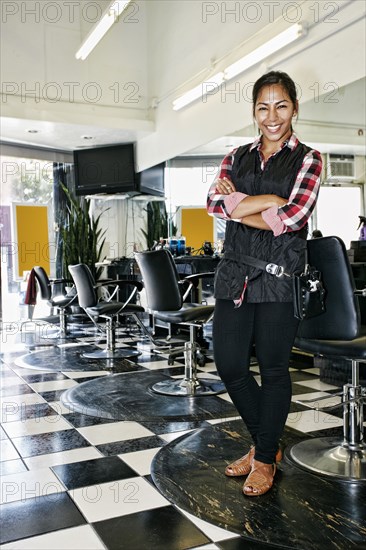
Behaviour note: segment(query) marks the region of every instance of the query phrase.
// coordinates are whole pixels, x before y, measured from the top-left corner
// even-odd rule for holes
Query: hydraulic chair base
[[[298,465],[317,474],[327,475],[347,481],[363,480],[366,481],[366,445],[359,446],[359,450],[352,450],[345,444],[340,444],[339,439],[334,437],[327,437],[323,438],[316,438],[300,442],[293,447],[290,452],[291,459]]]
[[[142,353],[134,350],[129,350],[118,348],[116,348],[111,350],[105,349],[87,353],[82,353],[83,357],[93,359],[113,359],[122,358],[126,359],[139,356]]]
[[[134,350],[128,350],[121,348],[115,348],[115,340],[114,325],[111,317],[106,317],[106,349],[99,349],[93,352],[87,352],[82,354],[83,357],[93,359],[100,359],[109,360],[121,358],[122,359],[126,359],[139,356],[141,352]]]
[[[196,374],[197,366],[197,353],[199,349],[194,339],[194,327],[191,327],[191,341],[185,343],[184,349],[185,363],[185,375],[183,379],[168,380],[159,382],[152,386],[152,390],[157,393],[165,395],[178,396],[186,396],[195,397],[213,395],[225,392],[226,389],[222,381],[217,379],[207,379],[197,378]]]
[[[343,414],[343,428],[344,436],[342,441],[335,437],[316,438],[305,440],[294,445],[289,452],[289,458],[297,465],[314,473],[330,476],[345,481],[366,481],[366,445],[363,439],[363,403],[365,399],[366,391],[359,384],[359,368],[358,361],[352,359],[352,382],[343,386],[342,398]],[[323,410],[329,409],[331,407],[324,407]],[[320,407],[315,410],[322,410]]]

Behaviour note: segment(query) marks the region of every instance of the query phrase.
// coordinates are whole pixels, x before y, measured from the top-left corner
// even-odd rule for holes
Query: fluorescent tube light
[[[113,0],[110,4],[100,21],[94,26],[83,42],[80,48],[75,55],[76,59],[85,60],[91,52],[126,8],[131,1],[132,0]]]
[[[300,24],[295,24],[290,27],[250,53],[228,67],[224,70],[225,80],[230,80],[254,65],[296,40],[304,34],[304,27]]]
[[[215,75],[211,77],[194,88],[190,90],[174,101],[173,102],[173,110],[179,110],[196,100],[205,97],[209,93],[211,93],[214,89],[219,87],[224,81],[224,72],[220,72]]]
[[[279,34],[236,62],[227,67],[223,72],[219,72],[207,81],[203,82],[180,97],[173,101],[173,110],[179,110],[196,100],[204,97],[212,91],[209,86],[212,83],[218,87],[222,85],[224,81],[227,81],[233,78],[294,41],[305,34],[305,28],[300,24],[294,24],[286,30]]]

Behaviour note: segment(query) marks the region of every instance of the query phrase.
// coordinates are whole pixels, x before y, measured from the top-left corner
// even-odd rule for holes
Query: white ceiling
[[[160,133],[166,149],[170,134],[180,136],[191,126],[191,140],[183,140],[171,149],[176,154],[222,154],[253,137],[254,131],[248,106],[243,104],[248,113],[227,132],[219,132],[226,115],[219,113],[217,126],[209,132],[215,139],[198,138],[192,125],[203,126],[204,118],[200,119],[198,106],[167,119],[165,113],[182,83],[182,90],[206,78],[210,62],[213,68],[221,58],[240,58],[240,48],[247,49],[261,39],[261,33],[273,33],[273,24],[279,29],[288,23],[283,17],[269,23],[264,16],[255,22],[242,19],[236,25],[230,20],[208,18],[204,26],[202,9],[209,3],[196,0],[174,1],[160,0],[136,1],[138,10],[136,24],[115,24],[86,62],[75,62],[74,54],[82,39],[93,25],[84,18],[73,21],[63,13],[63,19],[55,25],[50,24],[51,13],[38,23],[29,15],[26,20],[12,18],[2,19],[2,80],[9,83],[31,89],[36,81],[43,83],[53,81],[60,84],[70,81],[99,83],[104,92],[112,89],[115,82],[126,83],[138,83],[137,105],[103,100],[95,104],[81,97],[75,102],[36,101],[16,95],[2,95],[1,141],[71,151],[78,148],[133,141],[144,144],[154,157],[154,136]],[[311,98],[318,76],[309,74],[317,59],[308,59],[306,69],[309,73],[303,90],[307,99],[301,104],[299,121],[296,130],[303,139],[325,152],[365,154],[365,72],[355,80],[351,75],[352,67],[363,54],[364,39],[361,35],[357,57],[351,42],[339,39],[337,51],[325,51],[325,37],[339,31],[340,20],[346,29],[352,25],[352,17],[364,2],[338,1],[339,14],[330,14],[329,6],[337,4],[321,0],[317,4],[320,15],[327,16],[314,35],[312,44],[325,59],[335,63],[333,77],[319,87],[323,93]],[[303,18],[314,16],[309,10],[309,1],[295,0]],[[337,58],[349,48],[349,66],[337,65]],[[291,58],[282,62],[285,68],[293,63]],[[101,7],[106,8],[107,0],[97,0]],[[26,3],[14,0],[19,7]],[[301,76],[300,57],[297,66]],[[58,1],[61,8],[68,3]],[[310,93],[308,82],[314,83]],[[210,3],[220,7],[225,3]],[[301,46],[295,55],[300,56]],[[346,85],[338,86],[345,79]],[[229,106],[219,105],[223,110]]]

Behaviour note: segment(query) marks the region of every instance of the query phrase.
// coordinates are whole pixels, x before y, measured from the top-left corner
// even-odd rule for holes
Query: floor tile
[[[318,367],[310,367],[312,368],[308,368],[304,369],[304,372],[308,372],[307,373],[319,376],[320,372],[320,368]]]
[[[45,373],[39,372],[41,373],[35,373],[31,375],[27,374],[22,377],[26,383],[30,384],[31,385],[37,383],[51,381],[62,380],[66,380],[67,378],[65,375],[59,372]]]
[[[309,410],[307,411],[303,411],[296,413],[290,413],[286,422],[286,426],[305,433],[314,431],[327,429],[343,425],[343,420],[325,412],[313,410]]]
[[[154,448],[145,450],[122,454],[118,455],[120,459],[132,468],[135,472],[141,476],[149,475],[151,471],[151,463],[153,459],[157,453],[160,449],[160,447]]]
[[[0,531],[0,543],[4,543],[58,530],[85,524],[86,522],[82,515],[67,493],[59,493],[56,499],[53,495],[19,501],[8,504],[1,505],[0,510],[2,521],[2,527]]]
[[[93,485],[97,485],[118,480],[134,477],[137,473],[128,466],[128,465],[115,456],[110,456],[76,463],[54,466],[52,470],[68,489],[73,489]]]
[[[123,422],[116,422],[108,424],[78,428],[79,433],[83,435],[91,444],[96,445],[129,439],[153,435],[151,432],[136,422]]]
[[[76,462],[80,462],[97,458],[101,458],[103,455],[98,450],[91,446],[58,452],[52,452],[49,454],[42,454],[39,456],[35,456],[24,459],[25,464],[30,470],[59,465],[64,464],[70,464]]]
[[[1,461],[7,461],[17,459],[19,459],[19,455],[16,449],[10,440],[5,439],[0,441],[0,453]]]
[[[30,386],[33,390],[39,392],[39,393],[44,392],[63,390],[65,390],[76,385],[77,383],[76,381],[68,379],[64,379],[62,380],[56,380],[39,382],[31,383]]]
[[[94,530],[90,525],[82,525],[82,526],[59,530],[42,535],[6,544],[2,546],[2,550],[50,550],[51,548],[57,550],[104,550],[106,548]]]
[[[85,487],[68,491],[71,497],[89,522],[95,522],[115,517],[131,514],[148,509],[152,509],[169,505],[168,501],[149,483],[144,478],[138,477],[133,477],[128,479],[106,483],[94,486]]]
[[[237,535],[236,534],[228,530],[220,528],[197,517],[177,507],[179,511],[183,514],[203,532],[207,536],[212,540],[216,542],[229,539]]]
[[[106,376],[110,373],[105,371],[102,370],[98,371],[85,372],[81,371],[69,371],[65,372],[65,374],[68,378],[77,380],[81,378],[97,377],[102,376]]]
[[[313,408],[318,407],[327,407],[340,404],[342,401],[342,397],[329,394],[325,392],[314,392],[310,393],[302,394],[298,394],[292,397],[292,401],[300,400],[298,401],[307,400],[314,400],[308,403],[304,403],[304,406]],[[329,397],[323,400],[327,396]],[[319,398],[323,398],[320,401]]]
[[[83,438],[76,430],[71,429],[58,432],[48,433],[37,435],[14,438],[13,441],[14,445],[22,457],[28,457],[69,450],[76,448],[89,446],[88,441]]]
[[[135,438],[134,439],[115,442],[108,443],[97,447],[100,452],[107,456],[108,455],[112,455],[121,454],[154,448],[161,446],[165,444],[164,440],[157,436],[153,436],[149,437]]]
[[[148,369],[151,370],[159,370],[168,367],[168,364],[166,358],[165,360],[153,361],[144,363],[143,366]],[[181,365],[175,362],[173,366],[172,364],[169,368],[181,368]]]
[[[57,414],[55,410],[46,403],[42,403],[30,404],[24,404],[24,403],[20,406],[16,404],[7,403],[2,407],[1,412],[1,422],[5,423],[9,422],[20,421],[24,422],[25,421],[31,419],[37,420],[43,417],[51,416],[55,416]]]
[[[116,421],[111,419],[103,418],[99,418],[94,416],[86,415],[76,412],[69,412],[63,415],[66,420],[72,425],[77,428],[82,427],[93,426],[97,425],[115,423]]]
[[[50,407],[52,411],[53,410],[55,414],[62,415],[63,415],[63,418],[65,418],[65,415],[69,413],[71,411],[60,401],[56,401],[52,402],[52,401],[47,403]]]
[[[26,466],[22,460],[18,458],[19,459],[12,460],[8,460],[0,462],[0,476],[10,475],[27,471],[27,467]]]
[[[17,396],[25,394],[33,393],[33,390],[28,385],[23,383],[18,383],[20,384],[17,384],[5,387],[0,389],[0,395],[3,397],[13,396]]]
[[[193,429],[197,429],[207,427],[207,422],[209,421],[203,420],[171,421],[165,419],[157,420],[153,419],[153,420],[140,421],[141,424],[154,433],[158,435],[160,434],[183,431]]]
[[[1,478],[2,487],[0,500],[0,504],[7,504],[11,502],[33,498],[48,497],[51,499],[56,498],[59,493],[65,492],[66,489],[53,472],[48,468],[44,468],[5,476]],[[55,494],[56,492],[56,496],[50,497]]]
[[[294,385],[303,386],[317,390],[323,391],[339,389],[337,388],[339,387],[332,385],[322,382],[318,379],[314,379],[314,380],[296,382]]]
[[[71,429],[73,429],[66,420],[63,419],[61,415],[55,415],[32,419],[4,423],[3,427],[9,437],[15,438],[23,436],[28,436],[49,433]]]
[[[117,550],[121,549],[121,532],[124,532],[124,546],[129,549],[179,550],[189,549],[210,542],[208,538],[188,520],[185,516],[181,514],[172,506],[165,506],[154,510],[143,511],[125,516],[112,519],[94,524],[94,527],[109,550]],[[146,532],[146,525],[154,525],[154,531],[149,533]]]
[[[0,388],[6,388],[10,386],[16,386],[20,384],[24,384],[23,380],[18,376],[13,373],[12,372],[12,376],[1,377],[0,382]]]
[[[41,396],[34,392],[22,395],[14,396],[9,396],[1,398],[3,409],[5,405],[13,406],[17,410],[16,406],[21,407],[26,405],[30,405],[40,403],[46,403],[45,399]]]

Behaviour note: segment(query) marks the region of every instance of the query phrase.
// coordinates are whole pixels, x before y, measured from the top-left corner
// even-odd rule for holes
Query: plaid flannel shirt
[[[305,156],[301,167],[298,173],[291,193],[287,203],[281,207],[274,206],[262,212],[262,217],[272,230],[275,236],[288,232],[300,230],[307,222],[315,206],[319,190],[322,167],[322,159],[320,153],[315,150],[311,150]],[[224,158],[217,175],[209,190],[207,200],[207,208],[208,214],[225,220],[240,221],[231,218],[231,213],[235,208],[247,195],[236,191],[230,195],[221,195],[216,192],[216,180],[224,177],[231,179],[232,166],[236,149],[234,150]],[[294,150],[299,142],[294,132],[289,139],[282,144],[281,149],[271,156],[275,156],[284,146]],[[257,148],[261,161],[261,168],[264,169],[265,161],[261,151],[261,140],[259,136],[250,147],[250,151]]]

